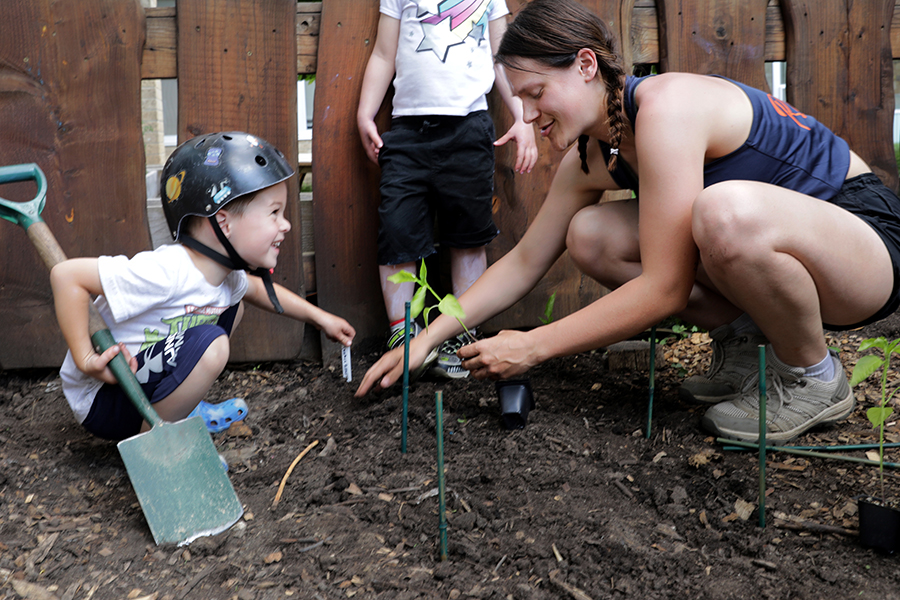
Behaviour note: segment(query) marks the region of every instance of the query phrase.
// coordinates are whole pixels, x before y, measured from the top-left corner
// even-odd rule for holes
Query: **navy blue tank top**
[[[849,168],[850,156],[848,143],[811,116],[801,113],[788,104],[767,93],[723,77],[741,88],[752,102],[753,122],[747,140],[737,149],[704,165],[704,187],[726,180],[748,180],[765,182],[826,200],[836,195],[842,186]],[[635,88],[645,79],[629,76],[626,80],[624,95],[624,110],[634,129],[638,109],[634,101]],[[620,187],[638,192],[638,183],[636,175],[620,156],[617,169],[611,174]],[[607,160],[609,156],[609,146],[602,141],[600,145]]]

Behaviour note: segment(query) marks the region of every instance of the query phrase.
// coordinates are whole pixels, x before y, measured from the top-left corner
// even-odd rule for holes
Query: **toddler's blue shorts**
[[[140,380],[147,379],[140,385],[151,404],[167,397],[188,377],[210,345],[218,336],[230,334],[239,304],[235,305],[220,316],[218,324],[199,325],[173,334],[140,352],[136,357],[138,364],[138,375]],[[144,420],[119,384],[103,384],[97,393],[88,415],[82,424],[87,431],[100,438],[118,441],[131,437],[139,433]]]

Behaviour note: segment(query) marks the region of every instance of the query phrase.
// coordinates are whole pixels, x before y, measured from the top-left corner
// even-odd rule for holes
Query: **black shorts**
[[[873,173],[866,173],[846,180],[837,196],[827,201],[854,214],[870,225],[882,239],[890,255],[893,269],[893,283],[891,296],[882,308],[870,317],[857,324],[839,326],[823,324],[826,329],[838,331],[858,328],[883,319],[893,314],[900,306],[900,198],[891,190]]]
[[[487,111],[478,111],[463,117],[445,116],[400,117],[392,119],[391,130],[382,134],[383,146],[378,154],[381,172],[378,244],[378,265],[392,265],[414,262],[433,253],[435,220],[438,224],[439,242],[443,245],[456,248],[476,248],[488,244],[499,232],[492,218],[494,159],[494,125]]]

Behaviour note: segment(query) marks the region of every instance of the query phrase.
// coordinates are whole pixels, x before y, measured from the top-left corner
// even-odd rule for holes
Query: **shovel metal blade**
[[[214,535],[226,530],[242,516],[243,510],[202,418],[196,416],[173,423],[166,422],[153,426],[151,430],[122,441],[117,445],[144,514],[156,543],[184,545],[199,537]]]

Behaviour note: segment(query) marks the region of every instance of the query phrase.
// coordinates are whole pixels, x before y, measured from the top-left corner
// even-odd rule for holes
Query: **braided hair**
[[[520,58],[527,58],[552,68],[562,69],[571,66],[576,59],[578,51],[584,48],[592,50],[597,57],[599,71],[606,88],[610,146],[611,150],[607,168],[612,173],[617,167],[618,149],[626,124],[623,112],[622,94],[625,78],[625,71],[616,38],[603,20],[574,0],[531,0],[517,15],[505,32],[494,60],[510,69],[521,69],[516,62]],[[587,162],[588,135],[581,135],[578,141],[578,149],[583,172],[589,173]]]

